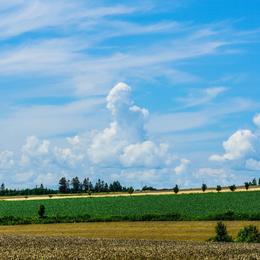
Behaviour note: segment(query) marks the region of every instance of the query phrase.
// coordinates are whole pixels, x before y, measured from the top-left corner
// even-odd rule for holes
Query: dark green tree
[[[177,184],[176,184],[174,188],[173,189],[173,190],[176,195],[179,191],[179,188]]]
[[[232,237],[228,234],[227,229],[225,224],[221,222],[218,222],[215,228],[216,236],[212,238],[208,239],[211,241],[218,242],[231,242],[233,241]]]
[[[219,185],[218,184],[216,188],[217,192],[220,192],[222,189],[223,188]]]
[[[5,185],[6,184],[2,183],[0,189],[0,193],[2,196],[5,195]]]
[[[114,182],[110,184],[109,189],[111,192],[120,192],[124,189],[123,188],[119,181],[114,181]]]
[[[76,193],[80,192],[81,184],[78,177],[74,177],[73,179],[72,177],[71,183],[72,187],[72,191],[75,193]]]
[[[201,188],[204,193],[207,189],[207,185],[204,183],[203,183]]]
[[[246,190],[248,190],[250,185],[248,184],[250,183],[246,182],[244,184]]]
[[[229,188],[233,193],[236,189],[236,185],[232,184],[234,185],[229,186]]]
[[[255,178],[252,180],[252,186],[257,186],[257,182]]]
[[[109,187],[107,183],[104,183],[103,191],[105,192],[109,192]]]
[[[83,190],[83,191],[87,193],[89,190],[93,191],[93,186],[89,178],[85,178],[83,181],[83,186],[82,184]]]
[[[66,193],[68,190],[68,185],[67,181],[65,177],[62,177],[59,181],[59,192],[64,193]]]
[[[94,187],[95,192],[101,192],[102,190],[102,182],[99,178],[95,185],[95,189]]]

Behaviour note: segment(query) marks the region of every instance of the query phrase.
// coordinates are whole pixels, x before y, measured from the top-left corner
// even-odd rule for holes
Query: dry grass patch
[[[183,240],[204,241],[213,236],[215,231],[214,230],[217,221],[196,221],[170,222],[115,222],[81,223],[59,224],[48,224],[28,225],[6,226],[0,226],[0,234],[13,234],[18,235],[22,234],[29,235],[64,236],[69,236],[91,238],[129,239],[140,239],[163,240]],[[224,221],[230,234],[235,237],[240,229],[245,226],[251,224],[256,225],[260,230],[260,221]]]

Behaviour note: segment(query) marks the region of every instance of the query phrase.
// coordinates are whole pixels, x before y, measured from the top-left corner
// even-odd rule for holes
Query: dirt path
[[[26,196],[20,197],[22,196],[16,197],[1,197],[0,200],[9,201],[14,201],[35,200],[39,200],[58,199],[79,198],[89,198],[90,196],[89,195],[85,194],[82,194],[78,195],[52,195],[52,197],[47,196],[32,196],[24,197]],[[158,195],[171,195],[176,194],[172,191],[154,191],[152,192],[137,192],[132,194],[131,196],[139,196],[149,195],[153,196]],[[109,194],[94,194],[90,197],[111,197],[126,196],[130,196],[128,193],[117,193],[111,194],[107,193]],[[201,189],[192,189],[188,190],[180,190],[178,194],[176,195],[185,194],[196,194],[203,193]],[[260,191],[260,187],[256,186],[258,187],[250,187],[249,191],[247,192],[254,191]],[[218,192],[214,189],[209,189],[204,192],[205,193],[216,193]],[[241,188],[237,188],[235,192],[237,192],[246,191],[244,187],[239,187]],[[227,188],[223,188],[221,192],[232,192]]]

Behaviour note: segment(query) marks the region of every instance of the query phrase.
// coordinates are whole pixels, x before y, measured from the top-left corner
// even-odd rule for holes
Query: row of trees
[[[59,181],[59,189],[50,189],[43,186],[43,184],[34,188],[28,189],[7,189],[4,183],[1,184],[0,189],[0,196],[15,196],[19,195],[23,196],[32,195],[42,195],[62,193],[89,193],[96,192],[94,193],[103,192],[124,192],[133,193],[134,191],[133,187],[123,187],[119,181],[114,181],[110,184],[100,179],[95,183],[92,183],[89,178],[86,178],[81,182],[77,176],[69,180],[63,177]],[[245,189],[248,190],[251,186],[255,186],[260,185],[260,178],[257,180],[255,177],[253,180],[244,183]],[[145,191],[152,191],[157,189],[155,187],[149,186],[145,186],[140,190]],[[205,192],[208,188],[204,182],[201,187],[202,191]],[[176,194],[179,192],[179,186],[176,184],[173,190]],[[236,191],[236,185],[232,185],[228,187],[232,191]],[[221,185],[217,185],[216,189],[219,193],[222,189]]]
[[[93,185],[89,178],[86,178],[81,182],[78,177],[75,177],[70,180],[68,180],[64,177],[62,177],[59,181],[59,192],[62,193],[79,193],[86,192],[84,193],[97,192],[126,192],[133,191],[133,187],[125,187],[121,185],[119,181],[115,181],[109,184],[106,182],[100,179],[94,184]]]
[[[249,186],[258,186],[256,185],[260,186],[260,177],[257,183],[257,180],[254,178],[252,181],[246,182],[244,184],[245,189],[247,190],[251,187]],[[227,187],[233,192],[237,189],[237,186],[234,184]],[[208,188],[207,186],[204,182],[201,187],[201,189],[204,193]],[[180,186],[176,185],[175,186],[173,189],[173,191],[177,194],[179,191],[179,187]],[[222,186],[218,185],[216,187],[216,191],[220,192],[222,190]],[[155,189],[150,189],[153,190]]]
[[[53,189],[49,189],[43,186],[43,184],[41,184],[41,185],[31,189],[27,188],[28,189],[10,189],[6,188],[4,183],[2,183],[0,187],[0,196],[19,196],[36,195],[42,195],[53,194],[57,194],[58,192],[58,191]]]

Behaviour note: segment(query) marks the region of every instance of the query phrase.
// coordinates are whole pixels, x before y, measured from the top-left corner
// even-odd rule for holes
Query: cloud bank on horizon
[[[241,183],[255,177],[259,177],[260,163],[259,143],[260,139],[260,78],[258,70],[260,63],[260,31],[259,1],[221,0],[205,3],[195,0],[164,1],[164,6],[158,1],[112,1],[108,0],[92,1],[9,0],[0,2],[0,151],[0,182],[5,182],[7,186],[50,185],[63,176],[70,178],[77,175],[81,177],[101,178],[107,181],[117,179],[128,185],[139,187],[146,184],[158,187],[173,187],[176,183],[182,186],[200,186],[203,181],[209,185]]]

